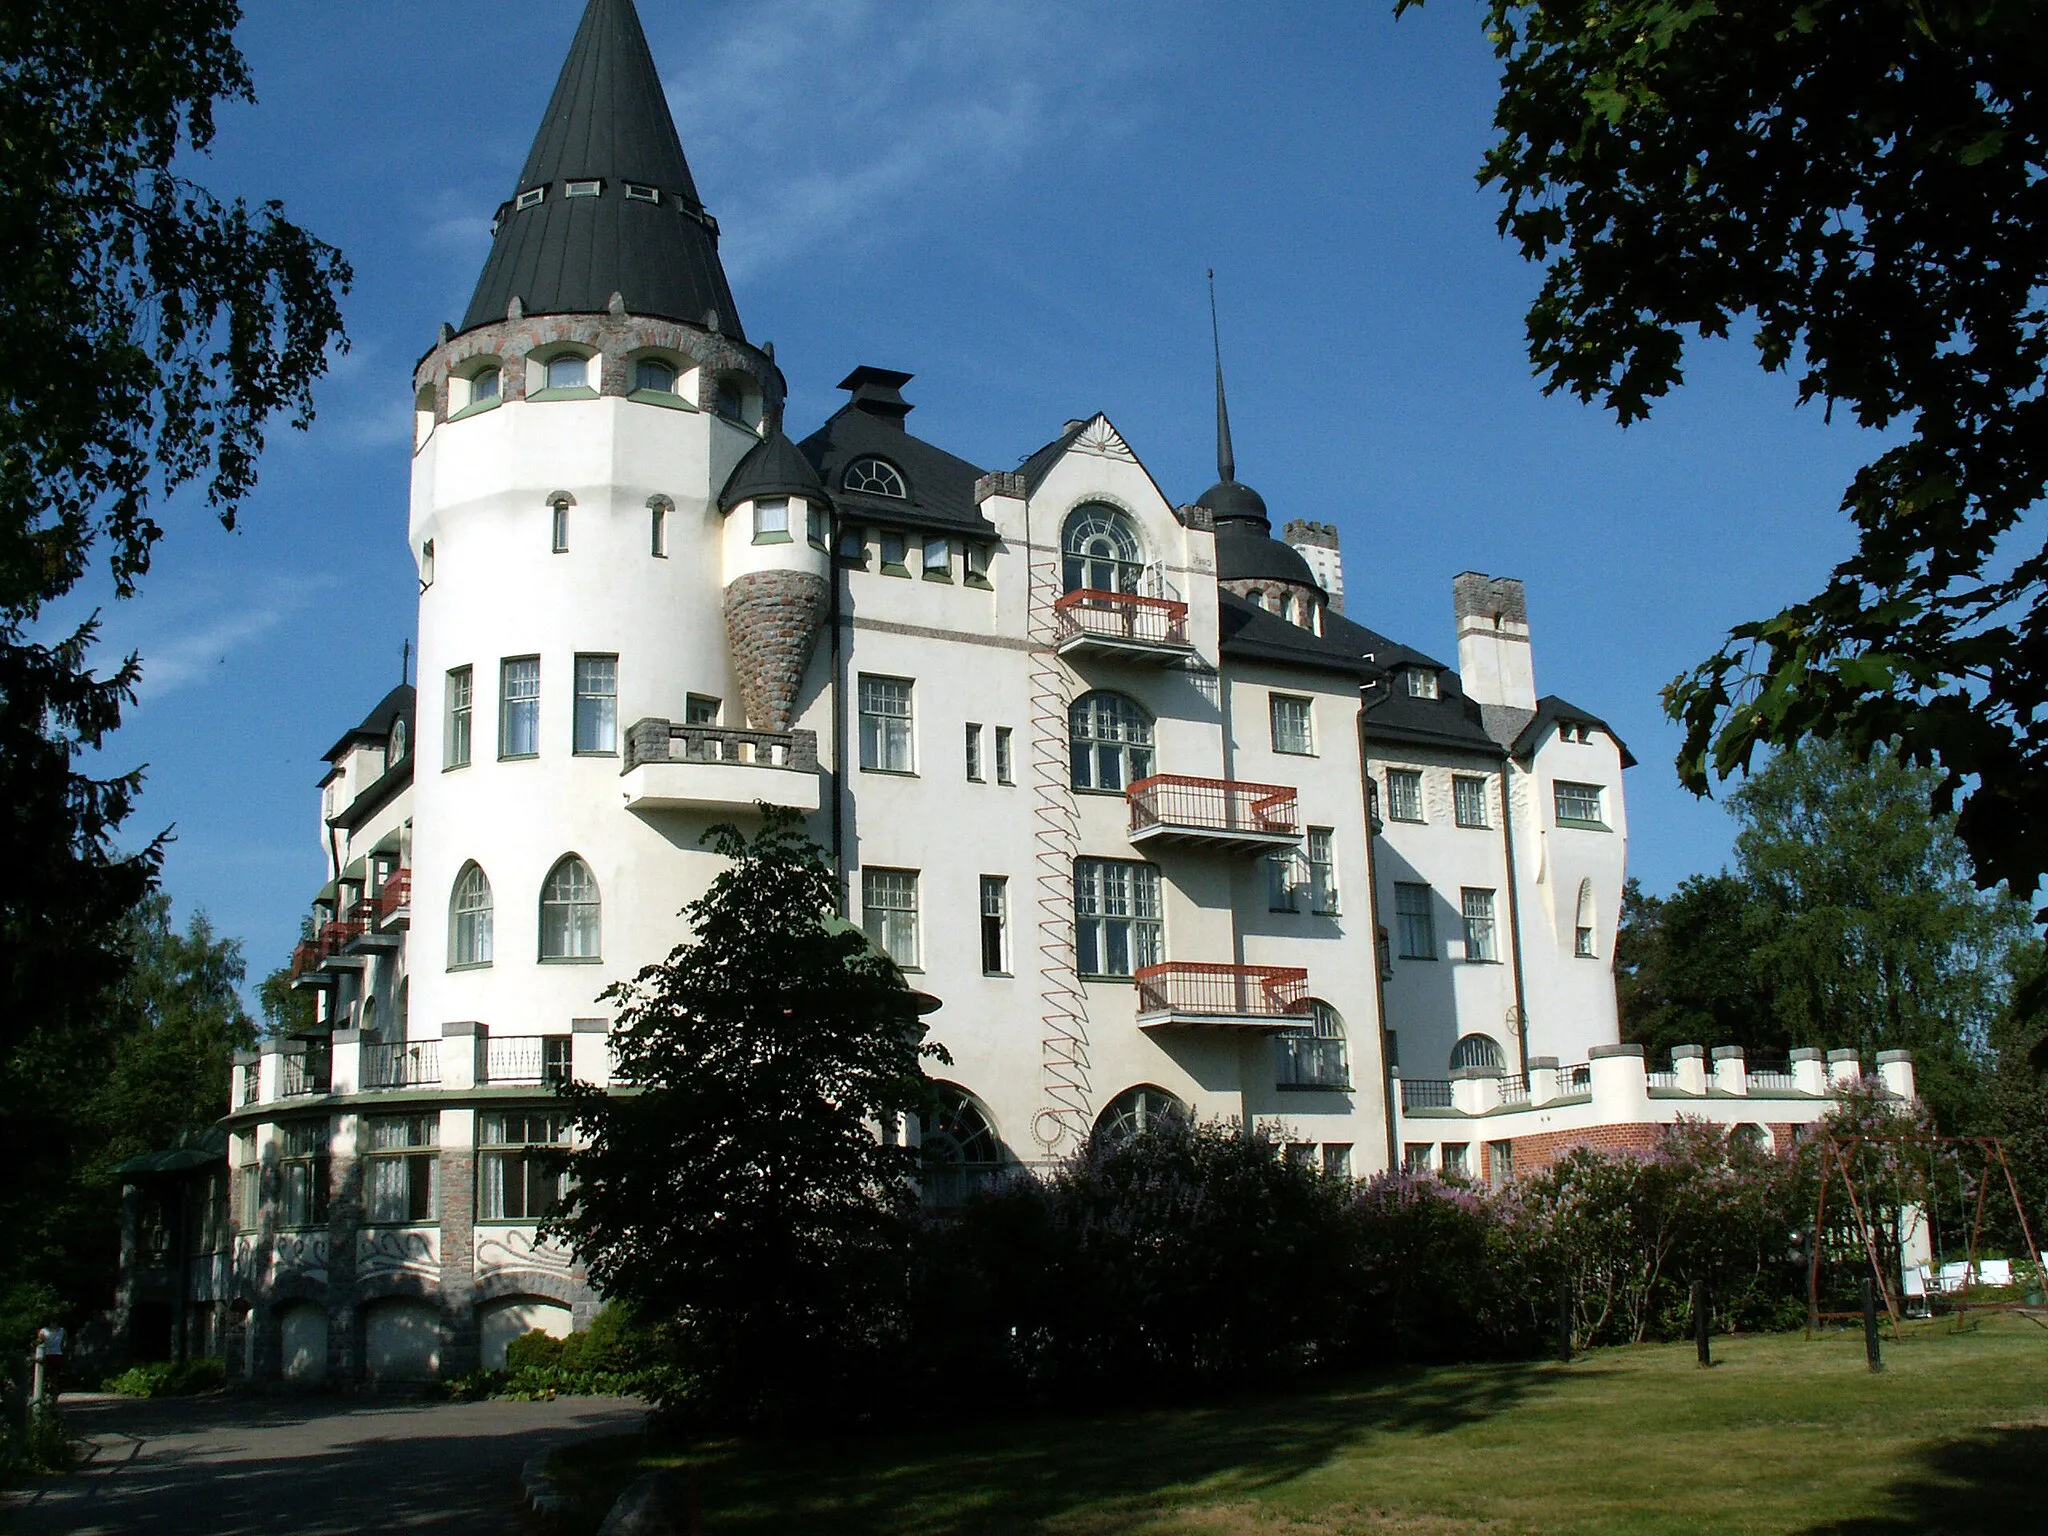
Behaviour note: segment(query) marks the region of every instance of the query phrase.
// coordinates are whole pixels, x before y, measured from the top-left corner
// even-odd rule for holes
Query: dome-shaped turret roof
[[[1269,532],[1270,526],[1265,500],[1253,489],[1233,479],[1225,479],[1212,486],[1199,497],[1196,504],[1210,511],[1220,528],[1226,520],[1253,520]]]
[[[727,512],[744,501],[773,497],[799,498],[821,505],[829,505],[829,496],[814,467],[778,425],[736,465],[719,498],[720,511]]]
[[[1246,521],[1225,523],[1219,516],[1216,534],[1217,579],[1224,581],[1243,580],[1293,583],[1319,592],[1323,589],[1306,561],[1295,549],[1263,532],[1263,518],[1256,524]]]

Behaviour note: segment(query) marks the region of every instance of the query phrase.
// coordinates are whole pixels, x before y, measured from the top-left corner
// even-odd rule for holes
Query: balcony
[[[345,921],[352,930],[343,947],[343,955],[362,957],[395,951],[401,942],[398,930],[380,925],[381,909],[380,897],[370,895],[354,903],[345,911]]]
[[[360,1055],[360,1084],[364,1090],[439,1085],[441,1078],[438,1040],[368,1044],[361,1045]]]
[[[759,801],[814,812],[822,804],[815,731],[764,732],[679,724],[659,719],[643,719],[628,730],[623,776],[624,805],[633,810],[747,810]]]
[[[325,1046],[319,1049],[281,1053],[279,1057],[279,1092],[282,1099],[326,1094],[330,1089],[330,1062]]]
[[[1127,792],[1131,813],[1129,839],[1135,846],[1151,842],[1197,845],[1223,851],[1254,853],[1299,844],[1301,837],[1295,788],[1175,775],[1156,775],[1137,781]]]
[[[563,1083],[571,1078],[572,1037],[565,1035],[487,1037],[482,1042],[479,1081],[489,1083]]]
[[[1305,968],[1182,962],[1168,962],[1139,969],[1134,975],[1138,995],[1137,1016],[1140,1027],[1205,1026],[1267,1030],[1298,1030],[1309,1016],[1310,1001]]]
[[[294,988],[324,988],[334,986],[335,976],[324,968],[325,949],[316,937],[300,941],[293,949],[290,982]]]
[[[1055,649],[1062,658],[1088,657],[1137,661],[1153,665],[1170,665],[1195,654],[1186,634],[1187,604],[1175,600],[1085,588],[1068,593],[1055,601]]]
[[[376,895],[367,900],[371,924],[376,931],[384,933],[402,932],[409,927],[410,868],[402,867],[393,871]]]
[[[323,925],[317,934],[323,951],[322,966],[329,971],[360,967],[367,964],[369,956],[357,946],[367,927],[367,920],[361,901],[356,901],[345,908],[339,918]]]

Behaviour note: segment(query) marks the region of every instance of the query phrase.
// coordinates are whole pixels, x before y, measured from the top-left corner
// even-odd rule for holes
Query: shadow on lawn
[[[1890,1489],[1887,1510],[1873,1516],[1812,1526],[1803,1536],[1980,1536],[2004,1536],[2041,1528],[2041,1469],[2048,1464],[2048,1425],[2014,1425],[1988,1429],[1932,1447],[1904,1469],[1908,1475]]]
[[[823,1442],[727,1445],[708,1449],[701,1459],[707,1525],[757,1536],[829,1528],[841,1536],[1024,1532],[1072,1515],[1071,1529],[1104,1536],[1141,1527],[1161,1508],[1193,1494],[1200,1502],[1240,1501],[1319,1468],[1364,1432],[1438,1434],[1508,1409],[1544,1382],[1548,1367],[1518,1364],[1380,1377],[1324,1391],[1114,1417],[981,1421],[973,1427]]]

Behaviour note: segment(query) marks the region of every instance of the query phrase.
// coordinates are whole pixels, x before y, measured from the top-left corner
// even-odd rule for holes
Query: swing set
[[[1937,1168],[1944,1165],[1955,1173],[1959,1212],[1974,1209],[1959,1293],[1953,1305],[1959,1329],[1966,1311],[2018,1311],[2032,1315],[2042,1309],[2025,1302],[1970,1300],[1992,1184],[2003,1184],[2033,1265],[2037,1288],[2048,1279],[2000,1138],[1987,1136],[1951,1136],[1917,1133],[1830,1134],[1820,1148],[1819,1177],[1809,1259],[1808,1338],[1826,1321],[1862,1319],[1862,1312],[1823,1309],[1823,1266],[1830,1240],[1827,1217],[1830,1188],[1839,1186],[1849,1212],[1848,1230],[1834,1246],[1862,1251],[1897,1336],[1904,1314],[1900,1287],[1905,1212],[1918,1211],[1920,1220],[1931,1222],[1937,1210]],[[1872,1198],[1889,1175],[1893,1227],[1888,1243],[1884,1219]]]

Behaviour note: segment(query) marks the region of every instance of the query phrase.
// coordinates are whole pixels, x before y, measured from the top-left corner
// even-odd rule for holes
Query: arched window
[[[842,475],[842,484],[847,490],[897,499],[907,499],[907,488],[901,473],[884,459],[865,456],[850,463]]]
[[[549,359],[546,365],[546,389],[582,388],[587,386],[588,372],[588,360],[580,355],[566,352]]]
[[[651,391],[661,393],[674,393],[678,373],[674,366],[659,358],[641,358],[635,363],[634,386],[635,391]]]
[[[1347,1043],[1342,1019],[1333,1007],[1318,999],[1310,1003],[1310,1021],[1300,1028],[1287,1031],[1276,1038],[1276,1082],[1282,1087],[1349,1089],[1350,1085]]]
[[[498,367],[488,367],[475,374],[471,379],[469,388],[470,404],[477,404],[498,398],[501,392],[502,374]]]
[[[561,859],[549,874],[542,889],[540,912],[541,956],[542,960],[594,960],[600,957],[600,899],[597,885],[585,861],[572,854]]]
[[[394,1016],[392,1020],[392,1031],[394,1038],[402,1040],[409,1038],[409,976],[400,980],[395,996]]]
[[[1504,1056],[1498,1043],[1488,1035],[1468,1034],[1458,1041],[1450,1057],[1450,1068],[1453,1072],[1468,1068],[1482,1068],[1497,1072],[1504,1069]]]
[[[1583,879],[1580,884],[1576,908],[1574,953],[1577,958],[1597,958],[1596,931],[1593,888],[1590,879]]]
[[[1188,1117],[1187,1107],[1171,1093],[1152,1085],[1141,1085],[1127,1090],[1111,1102],[1096,1120],[1092,1135],[1110,1145],[1121,1144],[1149,1131],[1185,1121]]]
[[[478,864],[469,861],[458,873],[451,896],[449,963],[451,967],[486,965],[492,962],[492,896],[489,881]]]
[[[1100,504],[1086,504],[1075,509],[1066,520],[1063,537],[1065,591],[1089,590],[1135,594],[1140,593],[1144,568],[1142,546],[1129,517],[1118,509]]]
[[[936,1104],[920,1118],[920,1149],[925,1162],[924,1195],[929,1202],[940,1206],[957,1204],[1004,1166],[1002,1145],[985,1110],[961,1088],[944,1082],[935,1085]]]
[[[394,721],[390,734],[389,755],[390,763],[395,764],[405,757],[407,746],[407,734],[405,721],[401,718]]]
[[[1076,700],[1070,710],[1071,781],[1074,788],[1121,792],[1153,772],[1153,721],[1148,712],[1130,698],[1114,692],[1091,692]]]
[[[378,1043],[383,1039],[379,1031],[379,1024],[375,996],[369,996],[364,999],[360,1012],[358,1025],[364,1043]]]

